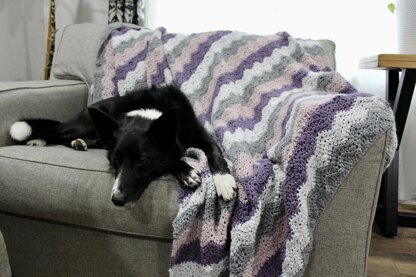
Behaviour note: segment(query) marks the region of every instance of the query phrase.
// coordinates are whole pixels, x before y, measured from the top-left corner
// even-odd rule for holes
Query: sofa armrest
[[[11,276],[11,272],[7,250],[1,230],[0,232],[0,276]]]
[[[384,170],[384,166],[386,152],[386,148],[388,137],[385,135],[369,148],[365,155],[360,160],[345,179],[319,219],[314,232],[314,244],[306,271],[304,276],[366,276],[368,259],[373,223],[376,210],[381,180]]]
[[[60,80],[46,80],[44,81],[3,82],[0,82],[0,147],[12,143],[8,133],[10,125],[15,121],[24,118],[42,118],[63,121],[70,118],[86,108],[88,100],[88,88],[86,84],[80,81]]]

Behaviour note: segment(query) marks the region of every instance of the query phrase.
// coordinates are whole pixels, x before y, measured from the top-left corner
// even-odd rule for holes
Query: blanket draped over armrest
[[[313,231],[320,216],[343,180],[370,146],[387,133],[387,152],[385,166],[390,163],[396,147],[395,125],[392,111],[383,99],[367,94],[360,93],[329,65],[329,61],[318,42],[293,38],[286,32],[263,36],[231,31],[220,31],[192,34],[169,33],[163,28],[152,30],[114,23],[107,28],[98,54],[96,78],[91,93],[92,101],[128,93],[137,88],[175,83],[189,98],[199,119],[212,134],[223,150],[232,172],[238,183],[238,197],[228,204],[217,197],[204,153],[197,149],[188,149],[185,160],[201,172],[203,184],[195,190],[178,185],[179,211],[173,223],[173,244],[170,274],[176,276],[301,276],[306,268],[313,243]]]

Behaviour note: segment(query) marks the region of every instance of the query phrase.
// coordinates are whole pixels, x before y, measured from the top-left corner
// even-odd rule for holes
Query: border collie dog
[[[80,151],[89,148],[103,148],[108,150],[108,159],[111,165],[115,170],[115,182],[112,190],[111,199],[116,206],[132,205],[138,199],[149,183],[167,173],[173,174],[179,182],[189,187],[197,187],[201,182],[199,174],[191,167],[181,159],[186,149],[192,147],[201,149],[206,155],[218,196],[228,201],[235,197],[236,184],[219,147],[198,120],[189,101],[181,91],[173,86],[159,88],[152,88],[136,91],[124,96],[119,96],[103,100],[92,105],[72,119],[62,123],[53,120],[37,119],[26,119],[13,123],[10,129],[10,135],[15,142],[35,146],[43,146],[47,144],[62,144]]]

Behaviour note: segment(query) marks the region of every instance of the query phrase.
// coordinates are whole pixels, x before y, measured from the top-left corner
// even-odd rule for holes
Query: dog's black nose
[[[113,195],[111,199],[113,203],[116,206],[120,206],[120,207],[125,205],[127,201],[123,198],[115,197]]]

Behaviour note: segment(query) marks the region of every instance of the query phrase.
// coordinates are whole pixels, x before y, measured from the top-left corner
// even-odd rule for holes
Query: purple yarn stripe
[[[259,160],[253,167],[253,174],[245,178],[241,178],[240,182],[249,200],[247,204],[242,203],[238,198],[236,202],[233,219],[233,226],[241,224],[249,220],[253,216],[256,211],[259,202],[259,198],[262,192],[267,184],[268,180],[273,173],[273,164],[267,157],[263,157],[263,159]]]
[[[276,48],[280,48],[289,44],[289,34],[285,32],[282,34],[282,38],[273,41],[265,45],[256,51],[255,51],[242,61],[238,67],[232,72],[225,73],[220,76],[216,81],[216,83],[213,98],[215,100],[217,96],[222,85],[234,82],[242,78],[245,70],[252,68],[255,62],[259,62],[263,61],[266,57],[270,56]],[[213,103],[210,105],[209,111],[198,116],[201,121],[205,122],[209,120],[212,114]]]
[[[178,200],[181,204],[185,198],[190,195],[195,191],[195,188],[191,188],[186,186],[182,184],[181,184],[177,186],[178,196]]]
[[[232,31],[219,31],[210,36],[209,36],[207,40],[200,44],[199,44],[198,48],[196,52],[192,53],[190,57],[190,61],[184,65],[184,71],[176,73],[175,77],[175,81],[177,85],[181,86],[184,82],[190,78],[190,77],[195,71],[199,64],[200,64],[214,42],[219,40],[224,36],[230,33]]]
[[[163,85],[165,82],[165,76],[164,72],[168,67],[168,63],[166,57],[167,56],[164,56],[163,61],[157,65],[157,69],[155,73],[151,75],[151,81],[152,85],[154,85],[158,87]]]
[[[307,164],[309,159],[313,154],[315,150],[316,140],[318,134],[331,128],[336,114],[341,111],[350,109],[358,95],[340,95],[335,97],[326,103],[316,108],[308,120],[307,124],[305,125],[295,146],[292,156],[288,162],[286,170],[286,178],[283,189],[284,191],[284,204],[286,212],[288,240],[291,238],[291,229],[289,225],[289,220],[298,212],[299,200],[297,196],[299,188],[303,186],[307,178]]]
[[[279,250],[265,262],[262,266],[260,270],[257,274],[256,277],[260,277],[279,276],[282,272],[282,266],[284,259],[284,253],[280,247]]]
[[[340,93],[351,94],[358,93],[358,91],[348,82],[346,82],[346,87],[339,92]]]
[[[113,37],[115,37],[123,35],[129,31],[132,30],[131,28],[127,27],[123,27],[116,29],[112,31],[111,32],[110,36]]]
[[[112,79],[113,85],[114,83],[114,89],[112,93],[113,97],[114,96],[118,95],[118,87],[117,83],[121,80],[125,79],[128,73],[134,70],[138,63],[145,60],[147,55],[148,47],[148,45],[146,45],[145,49],[137,54],[137,55],[130,59],[129,60],[125,65],[119,66],[116,70],[114,77]]]
[[[178,250],[175,256],[171,258],[171,267],[186,262],[194,262],[201,265],[206,265],[215,264],[219,262],[225,258],[227,252],[228,244],[221,245],[214,242],[207,243],[207,245],[202,247],[199,238],[186,245],[182,245]]]
[[[162,38],[161,39],[162,43],[165,44],[171,39],[175,37],[176,37],[177,34],[173,33],[169,33],[167,34],[163,34]]]
[[[228,122],[226,127],[221,127],[216,130],[216,135],[218,140],[222,142],[224,137],[224,133],[227,132],[234,133],[237,128],[242,128],[252,130],[257,123],[262,120],[261,114],[265,106],[270,103],[270,99],[275,97],[279,97],[284,91],[291,90],[295,88],[299,88],[302,86],[302,82],[303,78],[307,76],[307,70],[302,69],[292,76],[292,84],[283,87],[279,89],[276,89],[262,95],[260,102],[254,109],[254,116],[251,118],[246,118],[240,117],[229,122]]]

